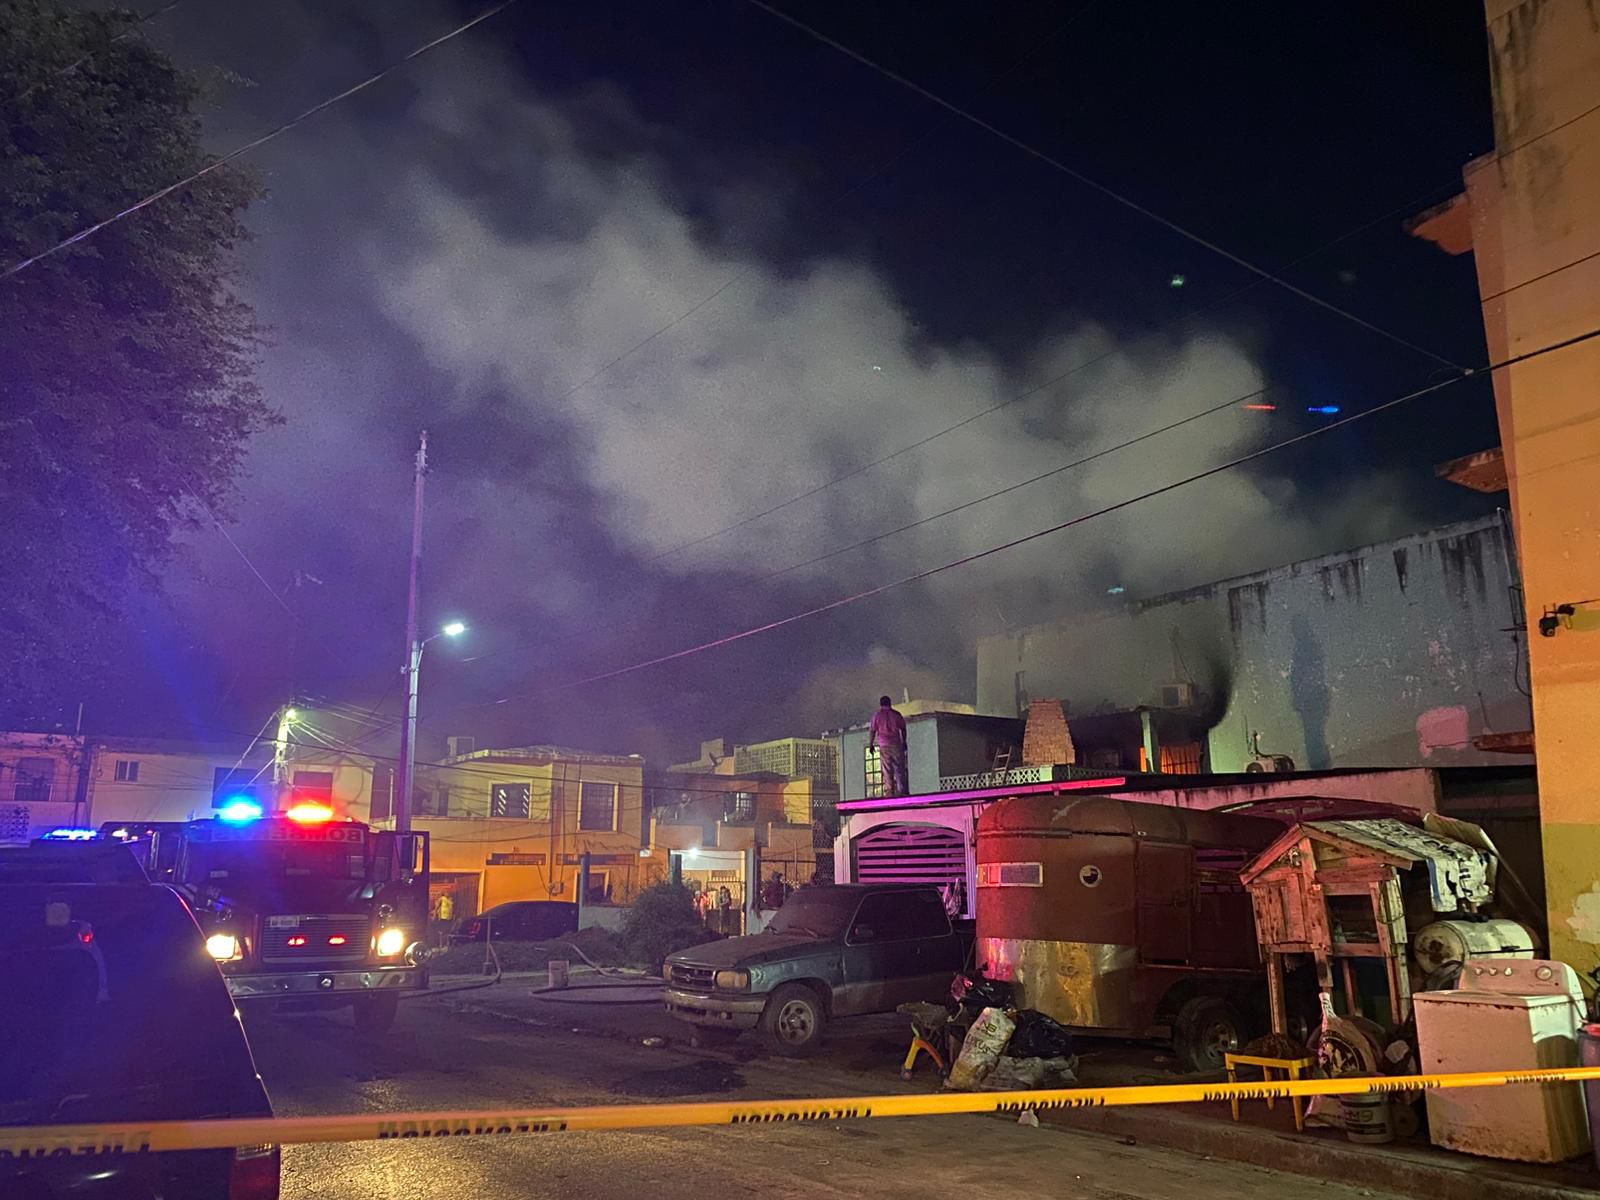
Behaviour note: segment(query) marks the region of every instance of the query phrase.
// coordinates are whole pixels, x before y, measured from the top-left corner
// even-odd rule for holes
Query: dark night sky
[[[1483,500],[1432,479],[1433,464],[1496,442],[1488,389],[1473,383],[1029,548],[766,636],[607,683],[551,692],[565,682],[730,632],[1044,526],[1308,427],[1307,405],[1366,406],[1439,378],[1440,364],[1250,276],[740,0],[524,2],[255,156],[270,193],[253,215],[250,295],[275,332],[262,380],[288,424],[258,440],[232,535],[298,614],[294,623],[215,533],[188,544],[130,651],[128,684],[91,716],[102,728],[253,729],[291,688],[361,705],[394,698],[401,638],[410,454],[420,427],[433,437],[424,611],[473,621],[469,643],[428,651],[423,730],[654,753],[724,733],[744,739],[810,731],[866,712],[881,689],[971,700],[975,636],[1101,602],[1114,584],[1134,597],[1353,545],[1481,511]],[[1451,361],[1484,361],[1472,268],[1404,235],[1402,218],[1450,195],[1463,164],[1492,146],[1482,16],[1473,5],[939,4],[787,1],[785,10],[1168,218]],[[466,5],[333,1],[243,6],[189,0],[149,30],[188,67],[220,67],[207,128],[220,149],[347,85],[476,10]],[[1228,413],[890,542],[769,582],[762,576],[1265,384],[1279,414]],[[921,450],[722,538],[661,558],[668,551],[1100,355],[1105,360]],[[587,386],[582,380],[730,280],[726,293]]]

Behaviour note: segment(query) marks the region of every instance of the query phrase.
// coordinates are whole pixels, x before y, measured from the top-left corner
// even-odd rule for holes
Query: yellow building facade
[[[1600,320],[1600,25],[1589,0],[1486,0],[1496,149],[1466,168],[1466,196],[1425,215],[1414,230],[1452,252],[1474,253],[1490,362],[1530,358],[1494,372],[1493,385],[1523,582],[1551,955],[1585,971],[1600,963],[1600,806],[1594,786],[1593,751],[1600,720],[1600,408],[1596,402],[1600,363]]]
[[[646,856],[643,761],[631,756],[604,756],[552,747],[481,750],[417,767],[412,813],[413,828],[429,832],[435,891],[451,890],[460,916],[511,900],[577,901],[582,855],[589,855],[589,900],[594,903],[626,904],[655,877]]]

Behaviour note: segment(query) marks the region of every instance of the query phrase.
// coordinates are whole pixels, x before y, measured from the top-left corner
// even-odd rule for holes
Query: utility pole
[[[418,678],[422,648],[419,627],[419,571],[421,556],[424,501],[424,483],[427,465],[427,433],[423,431],[415,461],[413,530],[409,566],[408,598],[405,643],[405,708],[401,731],[400,759],[396,776],[393,808],[396,831],[408,831],[411,827],[411,801],[418,699]]]
[[[274,749],[273,770],[273,792],[271,804],[262,806],[270,811],[281,811],[287,808],[291,790],[288,749],[292,723],[298,716],[297,710],[290,704],[286,704],[279,709]]]

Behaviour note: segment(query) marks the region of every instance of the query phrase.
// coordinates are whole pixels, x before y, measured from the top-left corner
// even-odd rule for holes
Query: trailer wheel
[[[816,991],[802,984],[787,984],[774,991],[761,1017],[761,1027],[771,1045],[782,1055],[794,1057],[811,1054],[819,1048],[826,1021],[825,1009],[821,998]]]
[[[393,1025],[397,1016],[400,996],[395,992],[384,992],[376,994],[357,997],[354,1003],[354,1019],[357,1027],[376,1033],[387,1032]]]
[[[1200,996],[1187,1001],[1180,1010],[1174,1023],[1173,1043],[1177,1058],[1191,1073],[1210,1073],[1220,1071],[1225,1067],[1225,1054],[1236,1051],[1247,1041],[1244,1017],[1231,1002],[1216,996]]]

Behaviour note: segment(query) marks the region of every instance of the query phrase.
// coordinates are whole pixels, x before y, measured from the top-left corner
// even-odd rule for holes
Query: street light
[[[441,636],[455,639],[466,632],[467,625],[457,618],[442,625],[438,632],[426,638],[413,637],[410,644],[407,664],[405,668],[406,684],[405,716],[401,729],[401,754],[395,785],[396,791],[393,807],[396,831],[410,830],[410,805],[415,747],[414,743],[418,701],[418,680],[423,652],[427,644]]]

